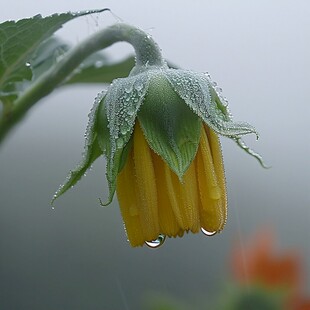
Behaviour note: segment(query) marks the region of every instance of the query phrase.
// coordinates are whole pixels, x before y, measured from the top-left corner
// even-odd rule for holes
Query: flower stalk
[[[151,37],[136,27],[122,23],[119,23],[97,32],[82,42],[66,54],[54,65],[31,85],[25,92],[20,95],[14,103],[14,107],[0,121],[0,144],[10,131],[26,114],[38,101],[49,94],[71,75],[73,70],[77,68],[87,57],[96,52],[112,45],[117,42],[125,41],[129,43],[134,47],[136,54],[136,64],[141,67],[146,66],[163,66],[165,62],[162,57],[158,46]]]

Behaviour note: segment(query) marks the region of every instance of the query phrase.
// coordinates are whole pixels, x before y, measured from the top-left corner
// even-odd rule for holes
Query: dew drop
[[[129,130],[130,129],[127,124],[123,124],[120,129],[122,135],[125,135]]]
[[[116,141],[117,148],[122,148],[124,143],[124,142],[122,137],[119,137]]]
[[[26,67],[30,67],[32,65],[28,62],[25,63]]]
[[[159,247],[165,242],[166,236],[162,234],[160,234],[157,239],[150,241],[145,241],[145,243],[148,247],[153,248],[157,248]]]
[[[135,108],[131,106],[131,108],[130,106],[127,110],[127,114],[130,116],[134,115],[135,111]]]
[[[135,88],[137,91],[141,91],[143,88],[143,84],[137,84],[136,86],[135,84]]]
[[[216,232],[218,231],[208,231],[203,228],[201,228],[201,231],[204,235],[209,236],[213,236],[218,233]]]
[[[129,87],[125,87],[125,92],[128,94],[132,92],[132,87],[131,86]]]
[[[102,67],[103,66],[103,62],[99,60],[100,61],[96,61],[95,63],[95,67],[98,68]]]

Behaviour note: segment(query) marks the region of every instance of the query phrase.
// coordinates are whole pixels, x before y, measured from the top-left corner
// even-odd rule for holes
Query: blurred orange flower
[[[234,279],[238,282],[245,285],[261,285],[269,289],[285,289],[287,293],[286,309],[295,310],[310,310],[310,299],[304,299],[303,294],[303,273],[300,255],[295,251],[289,251],[279,254],[275,253],[275,238],[274,233],[270,230],[265,230],[255,235],[245,246],[240,245],[235,248],[232,257],[232,268]]]

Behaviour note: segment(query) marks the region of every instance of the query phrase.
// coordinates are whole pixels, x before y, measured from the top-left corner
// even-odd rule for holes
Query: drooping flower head
[[[180,236],[189,231],[195,233],[201,230],[206,234],[212,235],[222,230],[226,222],[227,205],[224,170],[218,134],[234,139],[239,146],[262,162],[261,157],[246,146],[241,139],[242,134],[257,133],[250,124],[233,122],[227,107],[227,102],[208,74],[169,68],[163,59],[158,47],[151,38],[135,28],[131,28],[121,38],[134,45],[137,55],[136,65],[128,77],[114,80],[107,90],[98,95],[91,113],[88,127],[84,158],[81,164],[71,172],[66,182],[55,195],[54,200],[77,182],[90,166],[99,156],[104,155],[107,161],[106,175],[109,186],[109,197],[105,204],[111,203],[116,190],[129,241],[133,247],[142,245],[146,242],[151,246],[158,245],[164,236],[174,237]],[[120,29],[128,25],[119,24]]]

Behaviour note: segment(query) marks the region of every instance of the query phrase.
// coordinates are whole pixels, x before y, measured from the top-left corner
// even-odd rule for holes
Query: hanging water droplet
[[[218,231],[208,231],[203,228],[201,228],[201,232],[205,235],[208,236],[212,236],[218,233],[216,232]]]
[[[165,242],[166,236],[162,234],[160,234],[157,239],[150,241],[145,241],[145,243],[148,247],[153,248],[157,248],[159,247]]]

